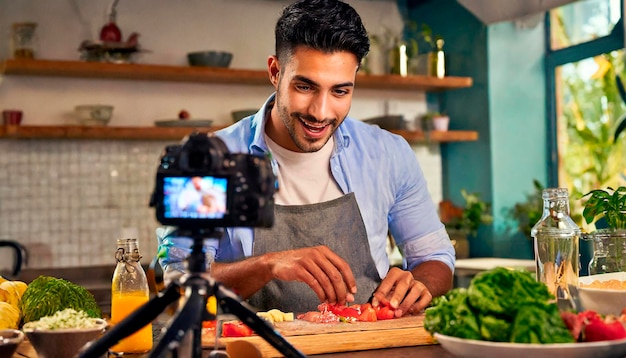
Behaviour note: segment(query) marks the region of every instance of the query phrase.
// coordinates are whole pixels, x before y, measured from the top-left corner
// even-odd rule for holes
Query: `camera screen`
[[[227,189],[228,179],[223,177],[205,176],[195,176],[191,177],[163,177],[163,216],[167,219],[223,219],[227,213]]]

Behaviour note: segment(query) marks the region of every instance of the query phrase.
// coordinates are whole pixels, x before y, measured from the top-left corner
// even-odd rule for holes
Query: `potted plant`
[[[492,224],[493,218],[490,212],[491,205],[480,198],[480,194],[476,193],[470,193],[463,189],[460,190],[465,202],[465,206],[456,206],[451,200],[444,200],[439,203],[439,212],[440,218],[453,242],[457,254],[457,258],[465,258],[469,257],[469,245],[468,236],[476,237],[479,226],[483,224]]]
[[[609,229],[617,230],[620,229],[626,229],[626,187],[622,186],[616,189],[609,187],[606,190],[600,189],[593,190],[583,196],[583,198],[590,196],[584,205],[583,216],[587,224],[592,224],[603,217]]]
[[[626,247],[626,186],[621,186],[616,189],[609,187],[605,190],[601,189],[592,190],[582,197],[590,197],[584,204],[583,217],[587,224],[592,224],[592,232],[588,233],[583,233],[583,239],[588,240],[592,240],[594,250],[593,255],[589,263],[589,274],[594,274],[616,272],[620,272],[626,270],[626,256],[624,256],[624,250]],[[606,228],[598,229],[596,225],[601,220],[605,222]]]
[[[517,221],[517,229],[525,235],[529,239],[531,239],[531,229],[541,218],[543,211],[543,201],[542,194],[544,187],[538,180],[534,179],[533,184],[534,189],[531,193],[526,195],[525,201],[520,202],[514,205],[509,211],[509,216]]]
[[[429,132],[433,130],[440,131],[447,131],[449,127],[450,118],[446,114],[435,111],[430,111],[420,117],[420,126],[421,130],[425,132]]]

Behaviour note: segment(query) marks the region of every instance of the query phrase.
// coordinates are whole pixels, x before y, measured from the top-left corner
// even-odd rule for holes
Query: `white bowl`
[[[579,290],[580,299],[584,309],[589,310],[593,310],[604,315],[610,314],[615,315],[619,315],[626,306],[626,289],[616,289],[594,288],[583,287],[580,285]],[[579,278],[579,283],[583,285],[587,285],[597,280],[601,282],[612,280],[626,281],[626,272],[614,272],[616,273],[599,274],[587,276],[583,276]]]
[[[105,105],[96,104],[92,105],[78,105],[74,108],[80,122],[84,125],[99,126],[103,126],[108,124],[111,119],[113,112],[114,107],[111,105]]]

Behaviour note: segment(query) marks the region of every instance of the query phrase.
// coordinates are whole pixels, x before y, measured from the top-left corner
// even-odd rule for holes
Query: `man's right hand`
[[[350,267],[345,261],[326,246],[318,246],[278,252],[268,253],[265,258],[274,279],[289,281],[298,281],[303,282],[310,286],[317,295],[321,302],[327,302],[333,304],[343,304],[354,301],[354,295],[356,291],[356,281]]]

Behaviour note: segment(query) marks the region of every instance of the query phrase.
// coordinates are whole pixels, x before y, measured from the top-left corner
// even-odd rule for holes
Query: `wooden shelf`
[[[405,138],[410,143],[435,142],[458,142],[477,141],[479,137],[477,131],[432,131],[428,133],[421,131],[395,130],[390,130],[390,132],[398,134]]]
[[[267,71],[223,68],[136,64],[119,64],[96,62],[44,60],[21,60],[10,59],[0,63],[0,74],[11,75],[45,76],[64,77],[133,80],[190,82],[201,83],[260,85],[270,86]],[[446,77],[442,79],[430,76],[410,76],[404,77],[396,75],[361,75],[357,75],[357,84],[359,88],[394,90],[408,90],[436,92],[454,89],[471,87],[473,80],[468,77]]]
[[[108,127],[86,126],[0,126],[0,138],[11,139],[86,139],[117,140],[180,140],[194,130],[211,132],[224,128],[220,126],[195,128],[191,127]],[[444,132],[434,131],[427,136],[422,132],[418,132],[402,130],[394,130],[390,132],[402,135],[409,143],[434,142],[448,142],[475,141],[479,138],[477,132],[471,131],[448,131]]]
[[[0,128],[0,138],[23,139],[92,139],[115,140],[179,140],[195,130],[213,132],[224,127],[200,127],[196,128],[190,127],[112,127],[90,126],[4,126]]]

